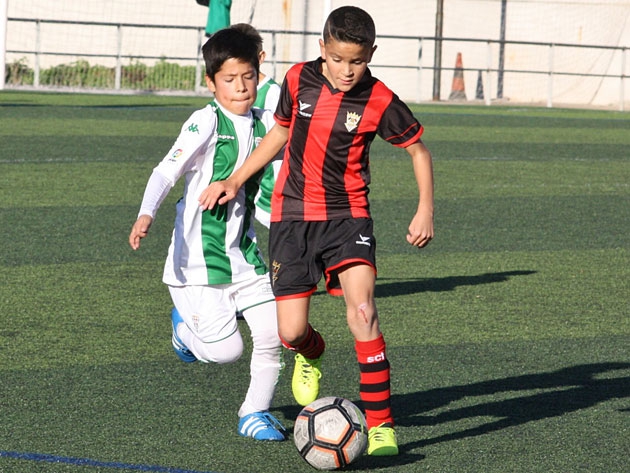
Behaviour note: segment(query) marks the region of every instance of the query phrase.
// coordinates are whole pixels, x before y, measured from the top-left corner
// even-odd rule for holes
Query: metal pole
[[[620,106],[619,110],[624,113],[625,90],[625,83],[624,83],[626,64],[626,53],[627,49],[624,47],[621,51],[621,64],[620,87]]]
[[[499,99],[503,98],[503,90],[504,68],[505,47],[506,23],[506,10],[507,0],[502,0],[501,5],[501,20],[500,31],[499,54],[498,74],[497,97]]]
[[[485,96],[485,104],[490,107],[491,103],[491,78],[492,56],[492,46],[490,40],[487,43],[487,61],[486,82],[487,86]]]
[[[417,103],[420,103],[422,99],[422,63],[423,41],[421,37],[419,40],[418,50],[417,75],[418,79],[417,98]]]
[[[8,0],[0,0],[0,90],[3,90],[5,85],[6,65],[6,42],[8,22]]]
[[[441,72],[442,44],[443,18],[443,0],[437,0],[436,20],[435,31],[434,69],[433,76],[433,101],[440,101]]]
[[[122,25],[118,24],[117,27],[117,52],[115,70],[115,77],[114,90],[121,90],[122,76],[122,61],[121,57],[122,51]]]
[[[205,28],[199,28],[197,35],[197,55],[195,67],[195,79],[194,92],[200,94],[206,89],[202,85],[203,78],[205,77],[205,71],[203,57],[202,52],[202,48],[204,43],[205,35]]]
[[[36,21],[36,40],[34,70],[34,80],[33,84],[36,88],[40,86],[40,66],[41,44],[41,22],[38,18]]]
[[[549,64],[548,81],[548,88],[547,107],[552,109],[553,105],[553,81],[554,59],[554,45],[550,43],[549,50],[549,55],[548,60]]]

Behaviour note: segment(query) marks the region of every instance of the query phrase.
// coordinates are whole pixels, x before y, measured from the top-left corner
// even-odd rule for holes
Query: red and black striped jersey
[[[337,219],[369,217],[368,189],[370,182],[369,153],[370,146],[376,135],[395,146],[404,148],[418,141],[423,131],[423,127],[404,103],[367,69],[363,78],[349,91],[345,93],[333,88],[321,72],[322,58],[313,61],[297,64],[288,71],[284,80],[275,116],[276,122],[289,128],[289,137],[281,169],[274,189],[271,222],[296,220],[321,221]]]

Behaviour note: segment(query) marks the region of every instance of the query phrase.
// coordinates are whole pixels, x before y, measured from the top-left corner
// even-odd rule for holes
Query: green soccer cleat
[[[399,451],[396,436],[395,430],[387,424],[383,424],[371,428],[368,433],[368,455],[375,456],[393,456],[398,455]]]
[[[292,381],[292,389],[294,397],[298,404],[305,406],[316,400],[319,393],[319,380],[322,376],[320,367],[321,365],[321,357],[316,359],[309,359],[300,354],[296,354],[294,371]]]

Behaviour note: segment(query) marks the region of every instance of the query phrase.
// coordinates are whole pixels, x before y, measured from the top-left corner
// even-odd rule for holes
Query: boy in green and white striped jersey
[[[253,108],[259,72],[258,47],[250,36],[232,27],[214,33],[202,48],[206,67],[206,83],[215,98],[208,106],[193,113],[183,125],[174,145],[153,171],[147,184],[137,220],[132,227],[129,237],[130,246],[135,250],[140,247],[140,240],[146,237],[160,205],[170,190],[180,178],[184,178],[184,196],[177,202],[175,225],[163,274],[163,281],[168,287],[175,307],[172,312],[172,343],[174,351],[182,361],[228,363],[236,361],[242,354],[243,344],[235,313],[241,312],[249,326],[253,342],[250,385],[239,411],[238,434],[260,440],[280,441],[286,439],[284,427],[269,412],[282,363],[280,342],[277,332],[276,310],[267,268],[257,244],[253,226],[254,200],[259,188],[262,172],[248,181],[234,201],[210,211],[203,211],[198,204],[199,194],[213,181],[225,179],[238,169],[274,123],[271,112]]]
[[[281,163],[281,159],[276,159],[266,169],[263,175],[259,191],[255,199],[256,208],[255,213],[255,218],[262,224],[268,228],[270,224],[271,202],[271,197]],[[269,76],[260,71],[259,72],[257,91],[257,98],[253,106],[259,108],[275,112],[279,99],[281,86]],[[266,56],[263,46],[263,39],[257,29],[251,25],[246,23],[240,23],[230,26],[251,36],[252,40],[256,42],[259,53],[259,64],[262,65],[265,60]]]

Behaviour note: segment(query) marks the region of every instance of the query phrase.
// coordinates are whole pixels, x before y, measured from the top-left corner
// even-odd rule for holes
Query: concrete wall
[[[352,2],[329,0],[233,0],[232,22],[249,22],[261,30],[320,31],[327,11],[345,4],[355,4],[367,10],[375,19],[379,46],[372,63],[373,72],[407,101],[432,100],[434,40],[423,40],[420,59],[418,39],[394,40],[385,37],[391,35],[434,37],[437,0],[367,0]],[[594,75],[590,77],[571,76],[550,78],[547,74],[505,74],[503,99],[507,101],[544,104],[551,94],[554,104],[614,106],[623,94],[630,101],[630,85],[617,78],[605,79],[601,75],[630,75],[630,58],[627,53],[608,49],[550,48],[524,45],[507,45],[505,52],[505,69],[547,71],[552,63],[555,71]],[[507,0],[505,38],[510,41],[531,41],[619,47],[630,45],[630,0]],[[8,0],[8,18],[30,18],[205,27],[208,8],[197,4],[195,0],[136,0],[132,2],[119,0]],[[462,53],[466,97],[471,101],[476,96],[478,81],[481,77],[485,97],[496,99],[497,74],[486,74],[486,68],[498,68],[499,46],[478,42],[444,41],[441,66],[451,69],[442,71],[440,85],[442,101],[447,99],[451,90],[456,55]],[[443,37],[499,40],[501,21],[501,0],[444,0]],[[174,57],[195,57],[199,35],[194,31],[166,30],[137,30],[123,37],[123,54]],[[70,28],[66,25],[42,25],[42,50],[71,52],[106,51],[110,54],[116,51],[117,39],[113,28],[93,27]],[[289,63],[318,56],[317,36],[291,35],[277,37],[276,58]],[[35,29],[32,24],[9,22],[7,49],[27,50],[34,48]],[[281,79],[286,66],[280,66],[273,70],[268,62],[262,69]],[[46,61],[68,62],[68,58],[49,56]],[[271,36],[265,35],[265,44],[270,54]],[[411,68],[419,65],[424,68],[420,74]],[[8,56],[7,62],[18,59],[18,54]],[[393,65],[404,66],[409,69],[386,68]]]

